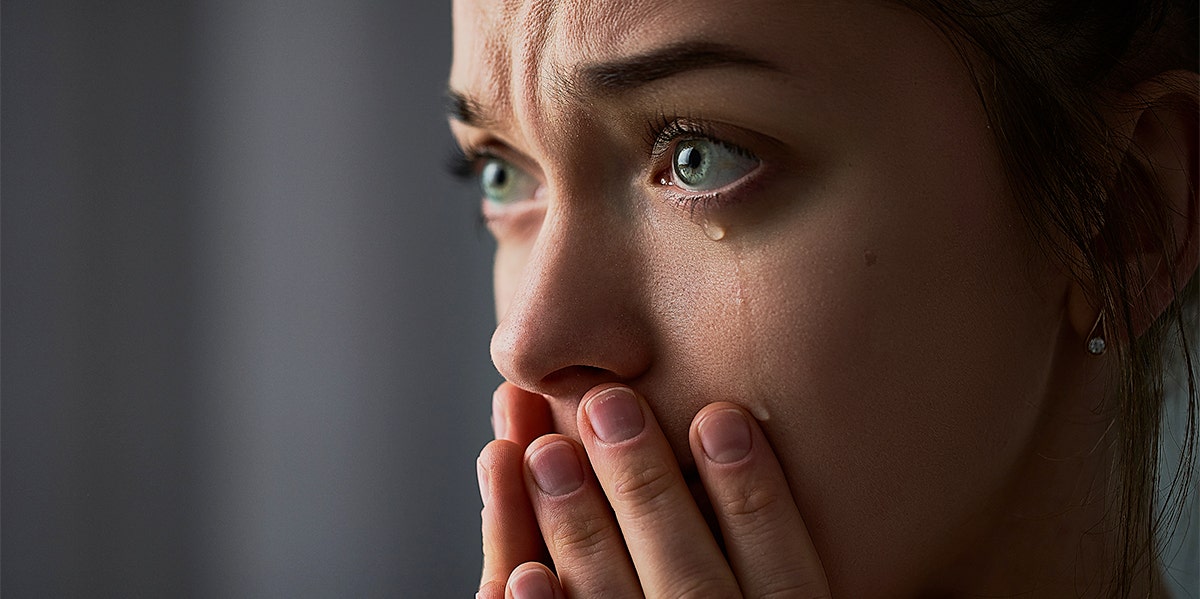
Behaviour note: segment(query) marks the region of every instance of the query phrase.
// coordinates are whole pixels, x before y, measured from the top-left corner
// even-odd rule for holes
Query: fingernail
[[[540,448],[529,457],[529,465],[536,483],[543,492],[551,496],[565,495],[579,488],[583,482],[583,472],[575,450],[565,441],[554,441]]]
[[[553,599],[554,595],[552,587],[544,571],[533,568],[520,573],[509,585],[514,599]]]
[[[698,434],[702,448],[707,457],[714,462],[722,464],[732,463],[742,459],[749,453],[751,446],[751,438],[748,422],[740,411],[732,409],[725,409],[707,415],[698,426]]]
[[[604,391],[590,400],[585,409],[592,427],[598,437],[606,443],[615,443],[629,439],[639,434],[644,429],[644,418],[637,399],[629,388],[615,387]]]
[[[488,502],[489,492],[489,484],[487,471],[480,460],[477,459],[477,471],[478,483],[483,504],[486,506]]]
[[[505,417],[499,397],[499,392],[493,393],[492,406],[492,423],[495,439],[504,439],[507,432],[507,421]]]

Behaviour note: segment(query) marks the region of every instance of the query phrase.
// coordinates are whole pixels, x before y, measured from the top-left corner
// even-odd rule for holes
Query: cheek
[[[1049,268],[1042,267],[1007,199],[995,192],[998,174],[984,156],[975,163],[951,165],[922,184],[897,185],[905,170],[878,169],[874,180],[863,178],[861,171],[831,180],[829,201],[808,198],[818,207],[790,220],[786,236],[759,241],[700,242],[672,253],[690,256],[686,277],[661,279],[677,289],[661,294],[670,320],[662,326],[672,349],[662,354],[689,357],[671,366],[687,373],[694,405],[681,406],[680,422],[686,431],[686,415],[708,401],[731,400],[744,404],[761,417],[790,480],[833,576],[847,581],[863,568],[880,573],[878,580],[904,580],[949,551],[984,509],[994,504],[1026,448],[1038,416],[1057,332],[1057,301]],[[957,172],[982,172],[994,177],[960,177]],[[682,264],[664,263],[663,271],[681,271]]]
[[[947,551],[952,537],[1001,493],[1004,480],[1016,468],[1032,434],[1045,387],[1056,330],[1053,305],[1034,290],[1022,251],[1013,251],[1025,242],[983,210],[965,219],[963,209],[933,216],[926,208],[920,220],[893,213],[888,228],[831,238],[814,260],[813,251],[779,256],[765,264],[765,272],[774,273],[785,263],[808,259],[816,263],[774,291],[764,291],[763,302],[779,312],[783,326],[754,329],[755,345],[770,345],[775,350],[762,353],[761,372],[754,374],[764,396],[775,398],[778,426],[772,428],[797,489],[817,518],[816,536],[835,544],[837,565],[875,561],[882,571],[886,563],[898,577],[918,563],[912,556]],[[935,196],[954,206],[963,196],[949,193]],[[858,543],[865,539],[875,539],[866,553]]]

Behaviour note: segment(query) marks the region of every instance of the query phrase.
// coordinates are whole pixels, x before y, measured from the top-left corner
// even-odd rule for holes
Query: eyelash
[[[448,174],[455,179],[465,182],[472,182],[479,174],[479,170],[482,165],[483,161],[498,157],[489,151],[472,148],[465,149],[455,146],[446,160],[445,167]]]
[[[713,133],[711,126],[701,120],[683,116],[669,116],[664,112],[659,112],[656,116],[646,121],[644,129],[643,145],[648,148],[651,162],[655,164],[653,176],[656,183],[669,166],[664,167],[660,164],[671,151],[675,143],[682,140],[705,139],[747,157],[757,159],[756,155],[735,144],[722,140]],[[486,148],[455,148],[446,163],[446,169],[453,178],[465,182],[473,182],[479,175],[480,169],[486,160],[504,158]],[[719,192],[703,193],[682,193],[675,191],[670,194],[672,202],[692,216],[698,211],[702,213],[718,207],[722,204]]]
[[[662,175],[671,169],[670,165],[661,165],[665,157],[670,155],[676,142],[699,139],[704,139],[746,157],[759,160],[755,154],[733,143],[723,140],[714,133],[711,126],[705,122],[691,117],[679,116],[669,116],[665,113],[661,112],[645,123],[644,144],[649,147],[651,160],[656,166],[651,178],[657,185],[662,179]],[[680,208],[688,211],[690,217],[694,217],[698,211],[702,214],[721,207],[726,203],[721,197],[721,192],[695,193],[676,190],[669,193],[671,201]]]
[[[645,145],[651,148],[651,158],[657,161],[670,150],[673,142],[680,139],[703,139],[720,145],[730,150],[751,158],[757,158],[754,154],[737,145],[722,139],[713,133],[711,126],[703,121],[687,117],[669,117],[664,113],[660,113],[655,118],[646,122],[644,140]]]
[[[711,128],[705,122],[688,117],[670,116],[660,112],[656,117],[646,121],[643,143],[649,148],[652,160],[657,161],[670,150],[673,142],[681,138],[695,139],[702,138],[721,143],[712,135]]]
[[[485,150],[480,150],[472,148],[464,149],[455,145],[446,159],[444,164],[446,172],[454,179],[464,183],[476,182],[482,162],[496,156]],[[475,212],[474,223],[478,234],[487,230],[487,219],[482,210]]]

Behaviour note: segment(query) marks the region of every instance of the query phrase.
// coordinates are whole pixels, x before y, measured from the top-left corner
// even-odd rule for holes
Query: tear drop
[[[770,419],[770,415],[766,408],[762,406],[751,406],[750,411],[754,418],[760,422],[764,422]]]
[[[706,219],[702,225],[705,234],[710,240],[717,241],[723,239],[726,233],[725,228],[719,225],[712,223]]]

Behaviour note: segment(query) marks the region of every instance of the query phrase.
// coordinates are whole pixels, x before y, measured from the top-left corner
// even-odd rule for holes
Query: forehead
[[[664,0],[648,1],[626,0],[456,0],[454,4],[454,60],[450,80],[451,89],[464,91],[495,109],[508,110],[524,102],[536,102],[539,90],[564,85],[571,70],[581,63],[611,60],[681,41],[737,42],[742,48],[757,42],[767,44],[781,32],[780,13],[799,18],[808,3],[767,0],[752,2],[733,2],[718,0]]]
[[[655,13],[668,3],[621,0],[581,0],[569,2],[556,2],[552,0],[454,0],[454,64],[450,80],[459,86],[490,90],[507,87],[514,70],[533,69],[534,73],[520,73],[526,77],[536,74],[536,70],[544,65],[557,65],[573,56],[600,55],[613,52],[638,36],[637,29],[654,20]]]

